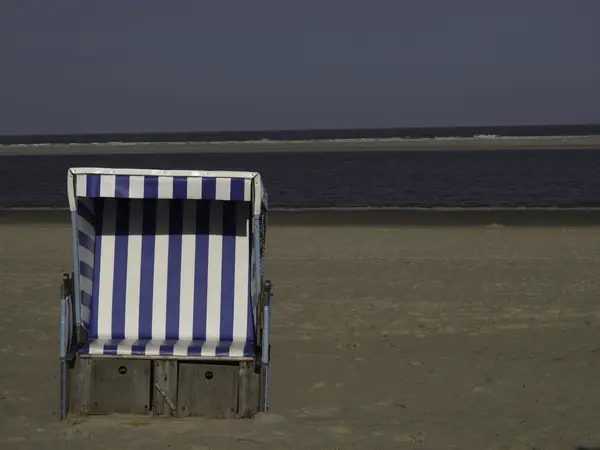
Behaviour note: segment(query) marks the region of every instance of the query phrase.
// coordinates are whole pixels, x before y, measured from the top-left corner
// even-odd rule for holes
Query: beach
[[[370,139],[349,139],[290,141],[264,140],[235,142],[231,141],[217,142],[110,142],[78,144],[21,144],[0,146],[0,156],[81,155],[132,154],[207,154],[214,153],[227,154],[252,153],[339,152],[390,151],[425,151],[456,150],[460,151],[471,150],[503,150],[520,149],[524,150],[539,149],[549,150],[580,149],[600,149],[600,135],[578,136],[482,136],[478,137],[402,138]]]
[[[356,212],[353,219],[310,211],[294,215],[274,214],[268,228],[266,274],[274,282],[271,412],[249,420],[159,420],[106,417],[60,423],[57,419],[59,393],[58,360],[59,286],[62,273],[72,271],[70,229],[67,212],[0,213],[0,449],[49,450],[79,447],[89,449],[309,449],[545,449],[600,448],[600,305],[599,299],[600,220],[527,221],[503,214],[465,221],[455,219],[378,219]]]

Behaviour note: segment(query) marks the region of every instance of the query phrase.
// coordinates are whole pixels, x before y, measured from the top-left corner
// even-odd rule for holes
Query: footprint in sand
[[[309,391],[312,392],[316,390],[325,388],[326,387],[326,383],[323,381],[322,381],[315,384],[311,387]]]
[[[339,412],[341,408],[334,406],[325,406],[323,407],[306,407],[301,409],[297,416],[301,418],[305,418],[309,417],[314,418],[327,418],[336,416]]]
[[[344,426],[338,425],[339,426],[328,427],[327,430],[335,434],[342,434],[340,435],[350,434],[350,430],[349,428]]]
[[[409,443],[416,443],[421,444],[425,442],[426,435],[422,433],[416,432],[418,433],[410,433],[401,435],[397,435],[394,437],[394,441],[398,442]]]
[[[257,423],[271,424],[280,423],[286,422],[287,420],[284,416],[276,414],[270,413],[258,413],[254,418],[253,420]]]

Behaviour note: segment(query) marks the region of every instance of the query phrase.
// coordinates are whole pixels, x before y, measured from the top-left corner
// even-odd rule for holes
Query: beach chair
[[[244,418],[268,409],[269,363],[270,354],[269,333],[271,284],[263,278],[267,198],[259,173],[227,171],[176,171],[96,168],[71,168],[68,172],[68,196],[72,222],[74,271],[63,276],[61,287],[60,346],[60,419],[66,419],[68,415],[135,414],[174,417],[196,416],[216,418]]]

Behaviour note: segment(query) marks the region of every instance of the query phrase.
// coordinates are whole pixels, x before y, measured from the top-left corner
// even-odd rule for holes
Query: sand
[[[380,139],[354,139],[295,141],[256,141],[238,142],[162,143],[158,142],[148,143],[109,143],[87,144],[44,144],[0,146],[0,156],[17,155],[25,156],[42,155],[95,155],[118,154],[190,153],[195,154],[209,153],[312,152],[392,151],[485,150],[532,149],[552,150],[577,149],[600,149],[600,136],[592,135],[590,136],[559,136],[511,137],[408,139],[402,138]]]
[[[351,227],[282,225],[269,228],[267,274],[275,283],[271,412],[251,420],[135,420],[111,417],[72,423],[58,423],[58,286],[62,271],[70,271],[70,231],[66,223],[38,220],[0,222],[0,449],[48,450],[69,448],[104,449],[335,449],[417,448],[432,449],[567,449],[579,446],[600,447],[600,270],[600,227],[432,226],[428,227],[394,226]]]

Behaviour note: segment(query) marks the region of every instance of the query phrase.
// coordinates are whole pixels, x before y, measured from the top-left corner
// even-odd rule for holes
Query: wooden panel
[[[260,403],[260,374],[255,371],[255,362],[242,362],[240,365],[239,380],[238,403],[238,415],[243,418],[252,417],[259,411]]]
[[[266,384],[268,367],[262,366],[260,368],[260,372],[259,379],[260,377],[259,386],[259,412],[266,412],[268,406],[265,404],[266,396]]]
[[[191,416],[198,416],[210,418],[231,418],[237,416],[238,385],[239,371],[239,363],[227,364],[208,364],[189,362],[180,362],[178,372],[178,399],[177,404],[178,416],[182,417]]]
[[[114,413],[129,414],[148,414],[150,405],[150,379],[151,361],[147,360],[103,359],[91,359],[92,366],[92,382],[90,396],[90,414],[110,414]]]
[[[90,397],[92,378],[92,361],[88,359],[84,359],[76,358],[69,366],[69,378],[67,382],[67,398],[68,412],[77,415],[85,415],[89,414],[90,408]]]
[[[152,391],[152,406],[154,415],[159,416],[165,416],[176,415],[177,411],[178,369],[178,362],[175,360],[155,360],[153,364],[154,371]]]

